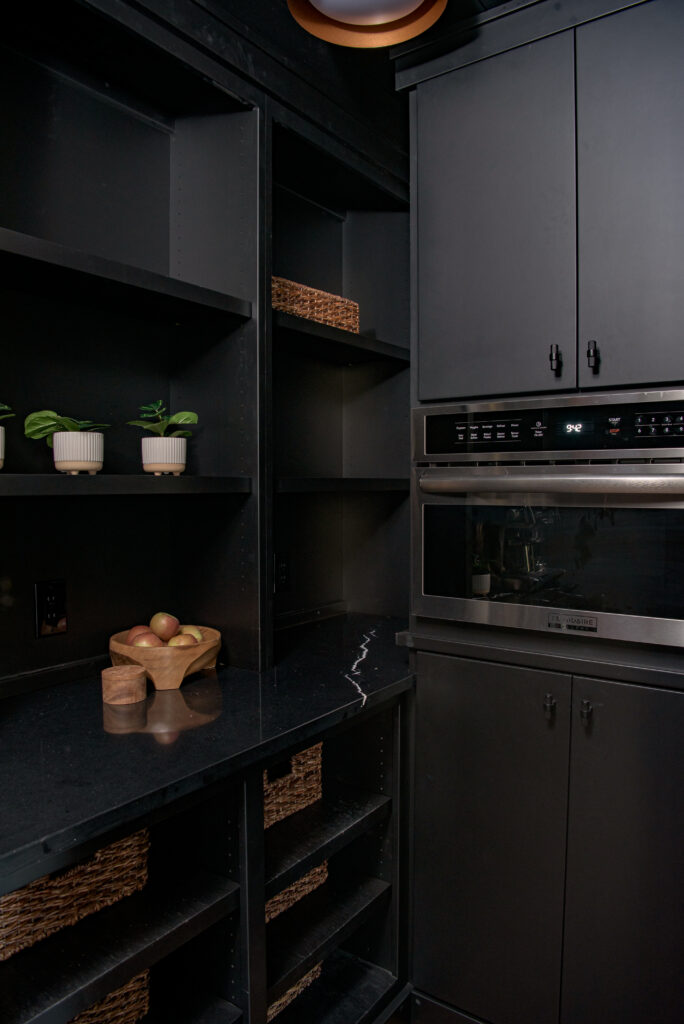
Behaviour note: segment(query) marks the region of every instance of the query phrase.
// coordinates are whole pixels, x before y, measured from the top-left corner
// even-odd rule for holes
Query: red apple
[[[177,634],[179,626],[179,620],[174,616],[169,613],[163,612],[159,612],[152,616],[149,625],[149,629],[164,641],[168,641],[169,639]]]
[[[180,634],[193,636],[197,642],[202,642],[204,638],[200,627],[193,625],[181,625],[179,630]]]
[[[197,644],[197,640],[193,635],[185,633],[178,633],[169,639],[167,645],[168,646],[176,647],[193,646]]]
[[[150,632],[150,627],[147,625],[136,625],[130,629],[126,637],[125,643],[131,645],[133,641],[136,636],[142,633]]]
[[[165,645],[163,640],[156,634],[149,630],[146,632],[140,633],[133,639],[132,646],[141,647],[160,647]]]

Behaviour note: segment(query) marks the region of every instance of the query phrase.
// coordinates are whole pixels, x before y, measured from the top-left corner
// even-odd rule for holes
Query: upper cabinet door
[[[681,0],[657,0],[577,28],[579,289],[579,386],[626,385],[683,380],[684,256],[684,5]],[[588,365],[587,346],[594,341],[599,355],[593,368]]]
[[[458,70],[420,85],[417,91],[416,145],[417,159],[418,390],[420,400],[564,389],[576,386],[576,239],[574,78],[573,32],[565,32]],[[554,368],[550,358],[552,346],[558,346],[558,362]]]

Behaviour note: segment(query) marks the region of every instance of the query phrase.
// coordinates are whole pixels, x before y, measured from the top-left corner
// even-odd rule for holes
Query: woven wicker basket
[[[278,893],[266,903],[266,914],[265,918],[267,923],[272,920],[306,895],[312,892],[324,883],[328,877],[328,868],[327,861],[324,861],[289,886]]]
[[[272,277],[272,304],[273,308],[304,318],[337,327],[355,333],[359,333],[359,304],[351,300],[278,277]]]
[[[144,887],[147,880],[147,858],[149,847],[149,832],[144,829],[97,851],[91,858],[72,868],[45,876],[16,891],[0,897],[0,961],[4,961],[17,952],[107,906]]]
[[[277,1000],[270,1004],[267,1011],[267,1022],[270,1022],[295,999],[314,981],[320,976],[322,969],[322,964],[318,964],[313,968]]]
[[[109,994],[101,1001],[84,1011],[71,1021],[70,1024],[134,1024],[146,1015],[149,1009],[149,972],[145,971],[133,978],[123,986]]]
[[[319,743],[292,756],[291,761],[291,770],[283,776],[273,779],[269,778],[268,771],[264,771],[264,828],[267,828],[320,799],[322,794],[322,743]]]

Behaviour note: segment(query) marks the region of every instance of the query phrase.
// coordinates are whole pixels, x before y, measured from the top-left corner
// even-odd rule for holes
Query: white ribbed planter
[[[72,475],[76,475],[80,472],[86,472],[92,475],[102,469],[103,461],[103,444],[104,434],[97,432],[58,431],[53,434],[53,451],[55,468],[59,471]]]
[[[160,475],[165,473],[177,476],[185,470],[187,446],[187,439],[183,437],[143,437],[142,442],[142,462],[144,471]]]
[[[5,428],[2,426],[0,426],[0,470],[4,464],[5,442]]]
[[[488,594],[491,588],[491,573],[474,573],[471,577],[472,590],[473,596],[484,596]]]

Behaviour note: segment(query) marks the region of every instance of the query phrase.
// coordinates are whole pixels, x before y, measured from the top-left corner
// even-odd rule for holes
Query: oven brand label
[[[555,630],[567,630],[577,632],[583,632],[598,633],[598,621],[595,617],[584,615],[554,613],[550,613],[548,620],[548,628]]]

